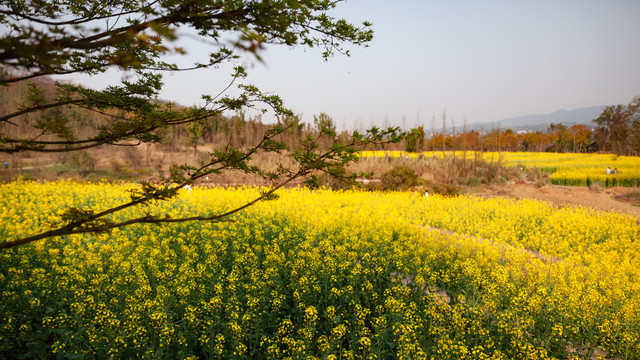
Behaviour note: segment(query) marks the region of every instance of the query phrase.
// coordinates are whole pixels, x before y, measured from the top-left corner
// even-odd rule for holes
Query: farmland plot
[[[404,157],[408,158],[431,157],[441,158],[445,156],[454,156],[473,160],[476,156],[490,162],[500,161],[507,166],[515,166],[529,169],[534,167],[549,174],[549,180],[552,184],[574,186],[588,186],[597,182],[603,186],[608,187],[618,186],[631,187],[640,185],[640,157],[632,156],[620,156],[613,154],[575,153],[498,152],[466,152],[466,158],[462,151],[446,152],[431,151],[420,153],[406,153],[402,151],[362,151],[361,157],[386,157],[393,158]],[[610,168],[610,173],[607,173],[606,168]]]
[[[261,203],[234,217],[232,222],[135,225],[106,234],[66,236],[0,252],[0,358],[58,357],[63,358],[311,358],[538,359],[603,356],[631,359],[640,357],[640,259],[639,228],[634,218],[579,208],[555,208],[543,202],[432,196],[428,199],[413,193],[383,193],[315,191],[293,189],[280,192],[280,200]],[[125,200],[132,185],[20,182],[0,186],[1,240],[46,229],[66,206],[106,208]],[[259,188],[195,189],[172,201],[129,210],[122,217],[163,211],[182,216],[220,212],[257,195]]]

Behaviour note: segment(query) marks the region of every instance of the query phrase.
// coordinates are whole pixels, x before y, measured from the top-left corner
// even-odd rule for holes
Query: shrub
[[[454,184],[440,183],[431,183],[428,187],[430,193],[443,195],[448,196],[455,196],[460,195],[461,191],[460,187]]]
[[[407,190],[412,187],[418,185],[418,177],[414,171],[414,170],[404,166],[397,166],[381,175],[381,180],[382,186],[384,190]]]
[[[347,190],[353,188],[353,183],[347,180],[341,179],[340,177],[347,177],[348,175],[345,169],[337,168],[336,171],[336,175],[340,176],[336,177],[328,174],[320,174],[318,177],[318,183],[323,186],[324,186],[333,190]]]

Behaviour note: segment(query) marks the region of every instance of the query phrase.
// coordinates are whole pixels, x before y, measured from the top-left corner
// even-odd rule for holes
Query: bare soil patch
[[[512,198],[526,198],[546,201],[558,207],[567,206],[579,206],[586,207],[601,211],[610,211],[617,212],[633,216],[640,219],[640,208],[636,199],[626,196],[634,191],[638,190],[624,187],[604,188],[595,191],[587,187],[546,185],[539,188],[534,184],[523,181],[517,182],[499,186],[487,186],[476,195],[485,196],[502,196]]]

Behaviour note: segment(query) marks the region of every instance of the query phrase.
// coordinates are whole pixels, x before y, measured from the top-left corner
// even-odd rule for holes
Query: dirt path
[[[594,191],[586,187],[581,187],[559,186],[548,185],[541,187],[537,187],[533,184],[521,181],[501,186],[494,186],[486,188],[477,195],[486,196],[503,196],[513,198],[527,198],[547,201],[557,206],[582,206],[604,211],[612,211],[630,215],[640,219],[640,207],[637,201],[625,201],[627,200],[623,197],[634,189],[620,187],[610,188],[604,188],[599,191]]]

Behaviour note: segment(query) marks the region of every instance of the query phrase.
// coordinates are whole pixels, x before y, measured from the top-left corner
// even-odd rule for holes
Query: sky
[[[255,84],[263,91],[280,95],[288,106],[306,122],[313,122],[313,116],[323,112],[332,116],[339,129],[359,129],[387,124],[411,127],[422,125],[442,124],[441,115],[446,112],[447,121],[461,127],[463,123],[492,122],[523,115],[552,113],[558,110],[603,105],[626,104],[640,94],[640,0],[475,1],[346,0],[332,14],[358,24],[365,20],[373,22],[374,38],[368,47],[350,47],[351,57],[338,55],[324,62],[320,50],[271,46],[262,52],[263,63],[249,56],[239,62],[247,68],[250,76],[243,82]],[[165,75],[165,88],[160,98],[186,105],[198,104],[201,94],[216,94],[226,86],[231,70],[231,64],[214,69]],[[185,46],[191,57],[206,54],[206,45],[186,41]],[[265,122],[273,121],[273,113],[262,116]]]

